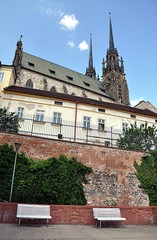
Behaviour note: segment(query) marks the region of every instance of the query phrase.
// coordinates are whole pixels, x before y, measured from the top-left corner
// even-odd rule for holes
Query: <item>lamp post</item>
[[[12,199],[12,195],[14,180],[15,172],[16,168],[17,154],[18,151],[21,145],[21,143],[14,142],[16,143],[14,143],[16,151],[15,155],[14,164],[12,178],[11,186],[10,193],[9,201],[10,203]]]

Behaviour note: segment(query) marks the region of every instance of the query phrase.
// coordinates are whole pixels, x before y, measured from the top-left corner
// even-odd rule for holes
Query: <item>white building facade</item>
[[[16,112],[19,118],[19,125],[20,123],[19,133],[32,135],[41,137],[64,140],[67,141],[95,144],[100,144],[106,146],[116,147],[116,143],[119,136],[125,132],[130,126],[136,122],[137,126],[139,126],[147,122],[150,126],[157,124],[157,114],[148,110],[134,108],[120,104],[99,101],[87,98],[83,98],[59,93],[54,93],[46,91],[14,86],[5,87],[2,97],[3,101],[2,102],[1,107],[6,107],[11,112]]]

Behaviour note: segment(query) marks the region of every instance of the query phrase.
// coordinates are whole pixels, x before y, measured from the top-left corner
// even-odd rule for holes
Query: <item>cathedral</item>
[[[92,34],[90,34],[90,43],[89,58],[89,62],[85,75],[77,73],[74,71],[65,68],[53,63],[48,62],[44,60],[24,52],[22,48],[22,37],[17,43],[17,47],[14,58],[13,62],[13,66],[15,67],[17,76],[16,83],[17,86],[21,86],[43,90],[54,91],[82,97],[91,97],[98,100],[115,102],[130,106],[129,97],[129,92],[125,76],[123,58],[119,59],[118,52],[114,45],[114,40],[113,36],[111,19],[110,17],[109,34],[109,47],[107,51],[106,58],[102,63],[102,80],[100,81],[99,77],[96,77],[96,71],[93,65],[92,40]],[[31,71],[35,71],[42,75],[44,75],[42,80],[39,81],[38,76],[32,75]],[[60,88],[55,85],[59,84],[53,84],[53,82],[58,80],[62,82],[62,87],[60,83]],[[27,75],[23,69],[27,69],[25,68],[29,69],[30,73]]]
[[[20,128],[19,129],[19,134],[25,134],[53,139],[61,139],[67,141],[96,144],[115,147],[118,137],[125,132],[130,126],[136,122],[137,127],[146,122],[150,125],[157,125],[157,115],[154,111],[144,107],[144,102],[135,107],[130,107],[129,92],[125,76],[123,57],[119,58],[118,52],[115,46],[112,28],[111,16],[109,22],[109,45],[106,53],[106,57],[102,61],[102,75],[101,80],[97,75],[93,63],[92,40],[92,34],[90,34],[89,61],[85,70],[85,74],[83,74],[33,55],[24,51],[23,50],[22,35],[17,45],[12,65],[6,65],[0,64],[0,106],[5,107],[11,112],[16,112],[19,119]]]

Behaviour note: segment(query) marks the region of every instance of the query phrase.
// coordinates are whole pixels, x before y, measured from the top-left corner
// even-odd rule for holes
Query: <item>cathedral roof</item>
[[[75,71],[56,64],[32,55],[25,52],[22,52],[22,58],[21,67],[38,73],[51,78],[54,79],[67,83],[71,85],[74,85],[83,89],[86,90],[96,93],[100,95],[108,98],[114,100],[110,95],[105,92],[105,87],[101,83],[101,82],[97,80],[83,74]]]

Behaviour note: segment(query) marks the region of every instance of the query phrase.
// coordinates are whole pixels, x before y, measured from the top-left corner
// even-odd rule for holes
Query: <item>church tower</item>
[[[90,34],[90,46],[89,57],[89,61],[88,68],[86,68],[86,73],[84,74],[92,78],[96,79],[96,72],[94,67],[93,66],[93,61],[92,46],[92,34]]]
[[[103,58],[102,69],[102,77],[105,87],[106,92],[110,94],[116,101],[120,101],[122,104],[126,105],[130,105],[129,96],[129,92],[126,79],[125,78],[124,67],[124,63],[122,57],[119,59],[118,51],[117,50],[114,45],[114,41],[112,27],[111,17],[110,16],[109,31],[109,48],[107,51],[106,58],[106,62]]]

